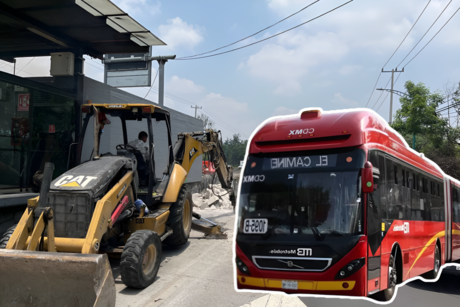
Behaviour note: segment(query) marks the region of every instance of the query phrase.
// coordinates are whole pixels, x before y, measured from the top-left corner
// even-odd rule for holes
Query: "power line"
[[[21,71],[31,63],[35,58],[34,56],[29,62],[16,72],[19,73]]]
[[[389,91],[377,109],[376,112],[378,111],[388,97],[388,96],[390,93]],[[396,84],[400,76],[401,76],[401,71],[398,76],[394,82],[394,84]],[[390,79],[391,81],[391,78]],[[388,83],[387,84],[388,86]]]
[[[217,122],[221,124],[223,126],[228,130],[242,134],[247,135],[234,127],[230,125],[210,112],[203,109],[202,113],[203,112],[207,113],[210,116]],[[165,91],[165,96],[180,103],[187,105],[194,104],[193,102],[187,100],[169,93]],[[158,89],[156,87],[152,87],[152,90],[157,93],[158,93]]]
[[[425,48],[428,44],[430,44],[432,40],[436,37],[456,14],[460,9],[460,6],[454,13],[446,22],[441,28],[425,45],[409,62],[404,65],[404,67],[405,67],[411,63]]]
[[[354,1],[355,0],[351,0],[347,2],[328,11],[309,20],[296,26],[276,34],[260,40],[253,43],[249,44],[236,48],[226,51],[218,53],[205,56],[190,58],[177,58],[174,60],[190,60],[201,59],[205,58],[212,57],[228,53],[248,47],[262,42],[290,31],[308,23],[332,12]]]
[[[393,53],[383,66],[383,68],[385,67],[399,49],[405,40],[411,32],[423,14],[430,3],[432,1],[430,0],[428,2],[418,17],[413,25],[394,52]],[[382,72],[380,71],[376,82],[374,86],[370,96],[367,103],[366,102],[366,107],[367,107],[374,93],[379,80],[381,76]],[[377,101],[379,100],[383,93],[382,93],[378,100]],[[377,103],[377,102],[373,105],[375,106]]]
[[[145,94],[144,99],[147,97],[151,90],[155,82],[158,75],[159,69],[157,69],[157,71],[151,86],[148,91],[146,95]]]
[[[429,4],[430,4],[431,0],[428,1],[428,2],[419,16],[406,35],[397,48],[384,65],[383,67],[385,67],[391,59],[399,49],[403,43],[415,26],[425,11]]]
[[[238,133],[242,135],[246,135],[247,137],[247,134],[243,133],[237,129],[228,124],[221,119],[216,120],[217,117],[214,115],[208,114],[213,117],[214,120],[223,126],[228,130],[234,133]],[[172,94],[165,91],[164,90],[164,95],[168,98],[187,105],[193,104],[194,103],[187,100]],[[157,70],[157,73],[152,84],[144,98],[146,98],[150,91],[153,90],[154,93],[158,93],[158,88],[153,86],[155,82],[159,70]],[[203,110],[203,112],[210,113],[208,110],[207,112]]]
[[[87,64],[98,69],[102,71],[104,71],[104,69],[96,66],[88,62],[84,62]]]
[[[31,76],[37,76],[37,75],[32,74],[22,69],[17,72],[21,71]],[[9,64],[10,63],[5,63],[5,66],[7,66],[11,68],[13,68],[13,65]],[[25,67],[24,65],[23,69]]]
[[[367,103],[366,102],[366,107],[367,107],[372,97],[374,92],[375,92],[376,87],[381,76],[382,72],[380,71],[376,82],[374,86],[370,96]]]
[[[217,118],[211,113],[207,110],[202,109],[204,110],[202,112],[209,115],[215,121],[226,129],[233,133],[239,134],[248,138],[248,136],[247,134],[240,131],[226,123],[221,120]]]
[[[383,96],[384,92],[382,91],[381,95],[379,97],[372,108],[373,110],[375,107],[378,103],[381,97]],[[387,87],[391,80],[391,76],[385,86],[385,88]]]
[[[418,45],[428,33],[431,29],[436,23],[441,16],[442,16],[444,12],[448,7],[451,4],[452,0],[449,1],[449,2],[443,10],[438,16],[436,19],[428,29],[425,33],[419,40],[415,45],[404,58],[397,66],[399,67],[412,52]],[[407,66],[407,65],[408,64],[404,65]]]
[[[282,22],[299,13],[311,6],[320,1],[321,0],[318,0],[304,7],[298,11],[279,21],[255,33],[241,39],[232,43],[218,48],[210,51],[190,56],[181,57],[180,59],[190,58],[200,56],[202,55],[211,53],[222,49],[233,45],[245,40],[258,34]]]
[[[213,116],[213,118],[220,120],[221,122],[225,122],[223,120],[219,118],[214,114],[210,112],[210,111],[206,109],[207,110],[206,112],[212,116]],[[227,126],[231,127],[241,134],[244,135],[248,136],[247,135],[247,134],[242,132],[239,130],[233,127],[226,123],[224,124],[229,125]]]

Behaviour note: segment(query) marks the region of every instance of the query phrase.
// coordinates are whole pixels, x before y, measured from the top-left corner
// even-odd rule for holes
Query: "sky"
[[[373,90],[381,70],[404,69],[394,86],[395,90],[404,91],[404,83],[409,80],[417,83],[422,82],[433,91],[442,91],[460,82],[459,50],[460,46],[460,12],[456,14],[423,51],[406,65],[460,7],[460,0],[355,0],[338,9],[292,30],[249,47],[213,57],[183,61],[177,60],[169,61],[165,67],[165,106],[193,116],[196,110],[190,106],[199,105],[198,114],[203,113],[211,118],[216,128],[222,130],[225,139],[237,133],[246,140],[258,125],[271,116],[293,114],[305,107],[318,107],[329,110],[365,107],[375,109],[384,119],[389,120],[390,100],[386,93]],[[178,58],[203,53],[237,41],[271,25],[313,3],[310,7],[267,30],[220,51],[224,51],[249,44],[292,28],[347,2],[347,0],[245,0],[222,1],[200,0],[193,1],[127,0],[111,0],[168,45],[153,47],[153,56],[176,54]],[[49,57],[17,59],[17,74],[25,77],[49,75]],[[85,75],[103,82],[103,67],[100,61],[86,57]],[[386,88],[392,73],[382,73],[376,88]],[[142,97],[147,94],[149,87],[123,89]],[[157,103],[158,78],[147,98]],[[394,56],[390,59],[425,7],[425,11]],[[393,113],[400,108],[399,97],[394,95]],[[425,37],[406,59],[402,61],[425,33]],[[0,70],[11,72],[12,68],[1,62]],[[153,62],[153,77],[159,65]],[[426,32],[444,9],[442,14],[430,30]]]

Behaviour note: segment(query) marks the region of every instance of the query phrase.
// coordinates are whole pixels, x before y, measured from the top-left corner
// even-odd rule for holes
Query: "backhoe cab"
[[[193,162],[202,153],[209,153],[223,188],[229,189],[230,198],[234,200],[232,167],[227,165],[218,133],[212,130],[179,134],[176,144],[172,146],[169,112],[153,105],[143,104],[88,104],[81,107],[86,114],[83,125],[83,136],[90,120],[94,120],[94,146],[91,159],[52,180],[53,163],[46,164],[39,198],[28,200],[28,206],[19,223],[6,233],[7,247],[0,251],[0,276],[9,282],[0,287],[0,306],[28,300],[45,304],[64,306],[71,302],[79,302],[81,306],[113,306],[115,302],[115,286],[107,256],[120,259],[120,272],[122,280],[128,287],[144,288],[153,283],[159,268],[163,242],[174,247],[187,243],[192,228],[213,236],[225,236],[216,223],[194,223],[191,217],[202,218],[193,212],[191,194],[184,184]],[[153,121],[165,121],[168,141],[168,163],[160,178],[155,177],[154,134]],[[122,124],[123,143],[116,146],[116,155],[108,154],[101,155],[99,151],[103,126],[109,123],[108,114],[112,120],[118,117]],[[148,141],[148,162],[143,158],[140,152],[128,144],[127,121],[147,121]],[[84,144],[81,137],[78,145]]]

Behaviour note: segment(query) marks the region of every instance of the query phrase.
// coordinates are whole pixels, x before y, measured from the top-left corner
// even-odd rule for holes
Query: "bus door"
[[[381,238],[381,223],[382,219],[381,212],[381,198],[384,194],[384,186],[383,186],[385,175],[384,159],[383,155],[379,155],[376,151],[369,151],[369,160],[373,166],[374,188],[374,192],[367,195],[367,226],[368,248],[368,259],[367,264],[368,274],[368,295],[378,292],[381,288]]]

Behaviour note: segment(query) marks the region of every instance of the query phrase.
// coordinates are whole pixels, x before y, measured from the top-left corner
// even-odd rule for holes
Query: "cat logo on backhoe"
[[[64,176],[54,184],[57,187],[84,187],[90,182],[95,179],[97,179],[97,177],[91,176],[76,176],[76,177],[69,175],[65,176]]]

